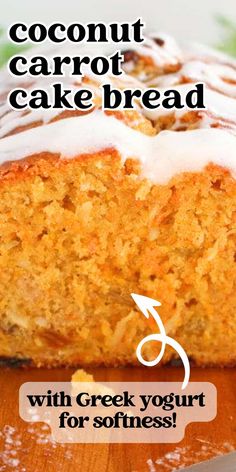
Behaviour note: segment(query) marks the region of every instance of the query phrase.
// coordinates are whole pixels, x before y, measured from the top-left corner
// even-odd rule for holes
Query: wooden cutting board
[[[184,440],[177,444],[113,444],[89,445],[91,444],[60,445],[52,442],[46,425],[25,423],[18,415],[18,390],[21,384],[28,381],[69,381],[74,370],[24,370],[2,367],[0,373],[0,471],[31,472],[68,472],[72,471],[99,472],[168,472],[209,458],[219,454],[224,454],[236,448],[236,369],[191,369],[191,381],[208,381],[214,383],[218,390],[218,413],[216,419],[209,423],[196,423],[188,426]],[[138,368],[116,369],[90,369],[97,381],[181,381],[183,372],[181,368],[167,367],[158,369]]]

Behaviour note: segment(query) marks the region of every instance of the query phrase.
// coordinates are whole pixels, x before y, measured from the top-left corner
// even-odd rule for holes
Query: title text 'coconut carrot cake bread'
[[[96,95],[96,105],[90,113],[66,112],[59,114],[58,110],[17,112],[7,108],[6,98],[14,79],[5,71],[1,72],[0,146],[0,358],[13,359],[39,366],[74,365],[123,365],[136,363],[136,347],[142,338],[156,329],[153,319],[148,320],[139,312],[130,295],[133,292],[159,300],[162,305],[159,310],[167,332],[182,345],[191,359],[198,365],[232,365],[236,362],[236,63],[227,57],[201,47],[180,50],[173,40],[164,35],[151,36],[142,46],[125,51],[124,74],[121,79],[110,78],[121,89],[137,83],[142,87],[174,87],[184,92],[191,83],[202,82],[206,84],[206,110],[189,111],[185,108],[174,112],[158,108],[152,111],[138,107],[133,111],[102,112],[98,78],[88,75],[72,86],[90,85]],[[152,359],[161,346],[146,344],[145,358]],[[176,353],[166,351],[164,362],[170,361]],[[32,87],[32,77],[23,85]]]

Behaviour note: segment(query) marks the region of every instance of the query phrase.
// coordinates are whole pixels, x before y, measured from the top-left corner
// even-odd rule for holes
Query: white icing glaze
[[[18,160],[30,155],[46,151],[60,154],[62,158],[72,158],[82,153],[90,153],[109,148],[115,148],[120,152],[123,162],[128,157],[138,158],[142,164],[142,175],[159,184],[164,184],[177,173],[181,172],[200,171],[210,162],[227,167],[236,179],[236,137],[223,130],[206,129],[183,132],[162,131],[158,135],[151,137],[129,128],[122,122],[113,117],[104,115],[101,111],[97,110],[88,115],[61,120],[48,125],[26,131],[0,140],[0,163],[13,160]]]
[[[183,59],[183,56],[181,52],[174,39],[168,35],[161,33],[159,34],[153,34],[148,38],[145,39],[145,42],[140,45],[138,44],[133,45],[128,48],[133,50],[142,56],[152,57],[151,58],[157,67],[164,67],[168,65],[175,65],[181,63]],[[157,38],[165,42],[164,43],[163,46],[159,45],[155,40]]]
[[[213,63],[211,62],[216,62],[222,64],[228,64],[232,67],[236,68],[236,60],[232,57],[230,57],[226,54],[218,50],[216,50],[208,46],[198,43],[193,42],[189,44],[191,45],[185,45],[184,51],[184,55],[187,61],[192,60],[197,57],[203,61]]]
[[[199,61],[192,61],[184,65],[182,69],[182,75],[189,78],[192,82],[197,81],[203,81],[211,87],[226,95],[232,96],[236,98],[236,70],[226,65],[214,64],[206,64]],[[230,83],[230,81],[234,82],[234,84]],[[229,81],[227,83],[226,79]]]
[[[158,67],[163,67],[169,64],[171,65],[178,64],[183,60],[182,54],[174,39],[167,35],[161,34],[155,36],[165,41],[164,46],[160,46],[155,42],[155,38],[146,37],[144,43],[122,43],[122,48],[120,44],[100,43],[83,43],[78,45],[71,43],[65,43],[51,46],[47,43],[24,52],[24,56],[28,58],[28,60],[34,55],[44,55],[50,63],[50,58],[56,55],[66,56],[67,55],[71,57],[79,55],[83,56],[86,55],[94,58],[97,55],[103,55],[108,56],[113,54],[120,48],[122,51],[131,50],[142,56],[150,57],[153,63]],[[0,73],[0,95],[18,84],[19,86],[19,78],[11,75],[5,70]],[[20,80],[25,83],[36,82],[40,82],[42,78],[37,79],[25,76]],[[93,74],[89,72],[89,68],[83,65],[83,69],[85,69],[85,74],[92,76]],[[95,79],[99,81],[99,77],[97,75]]]
[[[189,82],[204,82],[209,87],[223,94],[236,98],[236,70],[228,65],[223,65],[215,63],[211,64],[205,63],[199,60],[194,60],[189,62],[184,63],[177,73],[159,76],[151,80],[149,85],[153,85],[159,87],[166,87],[173,86],[187,80]]]
[[[130,44],[122,45],[122,50],[132,50],[141,56],[150,58],[154,67],[151,80],[146,70],[142,70],[137,78],[130,76],[135,64],[130,60],[125,65],[125,73],[118,78],[94,76],[87,67],[85,71],[85,79],[70,77],[24,78],[21,83],[14,77],[10,77],[6,70],[0,73],[0,92],[2,99],[0,106],[0,164],[7,161],[16,160],[45,151],[61,154],[62,158],[71,158],[81,153],[92,152],[110,147],[116,148],[120,153],[123,160],[132,156],[141,160],[143,176],[159,183],[165,183],[178,172],[200,170],[211,161],[229,169],[236,179],[236,137],[220,127],[236,134],[236,62],[221,54],[208,49],[196,48],[180,51],[174,40],[165,34],[153,34],[142,44]],[[51,82],[62,81],[64,86],[76,91],[82,85],[93,90],[95,96],[100,96],[99,85],[108,82],[120,88],[154,86],[165,89],[172,86],[185,95],[195,81],[207,83],[206,94],[207,111],[195,111],[198,115],[197,130],[184,132],[164,131],[155,136],[150,137],[132,129],[120,121],[97,110],[88,115],[64,119],[52,124],[47,124],[60,113],[56,109],[29,111],[27,114],[11,110],[6,103],[6,95],[10,89],[17,85],[27,88],[43,88],[50,91]],[[34,54],[44,54],[48,58],[58,54],[74,56],[79,55],[109,55],[117,51],[117,45],[101,44],[90,45],[86,44],[68,45],[58,48],[45,46],[34,49]],[[172,112],[160,107],[155,110],[148,110],[138,107],[140,114],[153,121]],[[30,125],[39,121],[44,125],[4,138],[6,134],[13,132],[16,128]],[[175,111],[175,122],[171,129],[178,130],[181,117],[189,110],[185,108]],[[177,70],[173,73],[165,73],[166,70]],[[30,58],[32,50],[25,54]],[[88,78],[90,83],[85,82]]]
[[[49,123],[52,119],[56,117],[59,113],[58,109],[44,109],[42,108],[34,110],[27,110],[27,114],[11,109],[6,109],[6,105],[4,103],[0,108],[0,139],[20,126],[23,127],[35,122],[41,121],[45,124]],[[54,80],[42,80],[37,82],[37,88],[42,88],[48,93],[49,99],[52,94],[51,84],[56,82],[54,77]],[[74,93],[78,90],[78,86],[72,85],[71,81],[64,78],[60,81],[63,83],[63,86],[68,88]],[[28,88],[29,92],[35,88],[35,82],[34,85]]]
[[[205,114],[209,113],[215,117],[219,117],[225,120],[234,122],[236,127],[236,100],[220,93],[205,87],[205,102],[206,110],[192,110],[201,114]],[[173,110],[161,107],[151,110],[145,108],[144,113],[149,119],[154,120],[162,116],[173,114]],[[174,87],[175,90],[179,91],[182,97],[185,97],[188,92],[193,89],[192,84],[182,84]],[[180,109],[174,110],[175,117],[179,117],[191,110],[185,106]],[[162,93],[167,89],[165,88],[163,89],[159,87],[158,90]],[[183,100],[184,104],[186,102]]]

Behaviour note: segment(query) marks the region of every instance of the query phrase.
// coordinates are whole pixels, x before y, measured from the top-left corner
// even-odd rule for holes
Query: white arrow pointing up
[[[167,345],[171,346],[179,355],[182,361],[184,366],[185,372],[184,380],[182,385],[182,389],[186,388],[188,384],[190,376],[190,366],[187,354],[179,343],[172,338],[166,335],[165,329],[161,319],[154,307],[162,306],[160,302],[154,299],[144,296],[137,294],[132,293],[131,296],[138,307],[145,317],[149,318],[150,314],[152,315],[156,322],[159,329],[159,333],[155,333],[147,336],[142,340],[140,342],[136,350],[136,354],[139,361],[144,365],[149,367],[156,366],[161,360],[164,354],[166,346]],[[158,355],[154,360],[150,361],[145,360],[142,355],[142,349],[145,344],[151,341],[158,341],[162,343],[161,349]]]

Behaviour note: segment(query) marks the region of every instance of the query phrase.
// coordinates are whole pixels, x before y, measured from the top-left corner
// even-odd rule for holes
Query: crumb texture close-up
[[[154,321],[145,319],[137,310],[130,295],[133,291],[159,300],[162,305],[159,310],[167,332],[183,346],[192,362],[198,365],[215,365],[230,366],[236,363],[236,79],[236,62],[228,56],[203,47],[180,47],[168,35],[153,35],[140,45],[124,51],[123,75],[119,79],[112,77],[110,81],[121,89],[128,87],[175,87],[183,94],[192,83],[205,82],[207,110],[145,110],[138,102],[132,111],[102,111],[99,79],[88,74],[71,84],[75,90],[87,84],[95,93],[95,105],[91,113],[47,111],[43,110],[22,112],[13,111],[6,104],[6,96],[15,83],[4,68],[0,77],[0,160],[0,356],[3,361],[19,360],[22,364],[40,366],[97,365],[117,365],[136,364],[135,351],[139,341],[155,328]],[[145,354],[147,359],[153,359],[160,346],[147,344]],[[172,360],[175,354],[168,349],[163,362]],[[32,88],[32,79],[26,79],[25,88]],[[35,79],[34,87],[40,87],[40,79]]]

